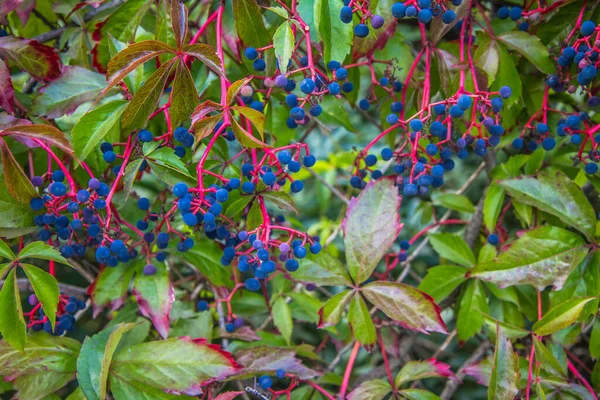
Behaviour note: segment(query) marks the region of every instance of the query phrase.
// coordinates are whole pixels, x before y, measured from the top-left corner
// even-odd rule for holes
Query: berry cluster
[[[73,296],[68,296],[65,294],[61,293],[58,304],[56,316],[57,320],[53,330],[50,320],[45,314],[41,304],[35,294],[31,294],[28,299],[28,304],[33,307],[29,312],[25,312],[24,316],[29,318],[27,327],[35,331],[43,330],[48,333],[58,336],[63,335],[66,331],[70,331],[74,328],[76,321],[74,315],[77,311],[84,310],[86,306],[85,302],[80,300]]]

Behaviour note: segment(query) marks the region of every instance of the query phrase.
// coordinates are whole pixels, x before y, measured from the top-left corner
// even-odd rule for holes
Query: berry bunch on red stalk
[[[600,63],[600,6],[591,1],[527,1],[523,3],[468,0],[352,0],[112,1],[75,3],[38,1],[0,3],[0,150],[3,172],[0,182],[0,274],[1,392],[15,392],[16,398],[120,399],[338,399],[560,398],[595,399],[600,385],[600,325],[597,318],[600,288],[597,223],[600,122],[597,76]]]

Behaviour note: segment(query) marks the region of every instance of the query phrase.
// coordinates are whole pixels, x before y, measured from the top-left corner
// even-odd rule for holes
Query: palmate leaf
[[[0,151],[2,162],[2,169],[4,176],[6,185],[10,194],[20,202],[27,204],[32,198],[37,197],[37,193],[34,188],[30,180],[14,157],[7,144],[4,140],[0,139]]]
[[[133,293],[135,296],[138,304],[143,315],[149,317],[158,333],[164,338],[168,338],[170,329],[169,317],[174,297],[174,290],[170,280],[168,271],[163,263],[162,265],[157,266],[158,272],[154,275],[148,276],[138,272],[135,277],[133,285]]]
[[[28,73],[37,79],[44,81],[52,81],[60,76],[62,66],[58,55],[53,48],[42,44],[34,40],[23,39],[12,36],[0,37],[0,55],[11,64]]]

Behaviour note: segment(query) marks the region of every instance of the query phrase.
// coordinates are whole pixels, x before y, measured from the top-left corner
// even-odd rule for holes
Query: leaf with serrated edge
[[[504,188],[496,183],[492,183],[488,188],[484,198],[483,215],[485,225],[489,232],[494,232],[495,228],[503,203],[505,195],[505,192]]]
[[[151,75],[142,86],[137,93],[124,110],[122,118],[122,130],[129,131],[142,128],[148,123],[148,118],[155,108],[163,92],[167,80],[170,75],[175,59],[168,61],[164,64]]]
[[[383,178],[370,181],[360,195],[351,199],[346,212],[346,216],[342,223],[346,253],[346,261],[350,274],[356,283],[360,284],[369,278],[379,262],[395,241],[403,226],[400,222],[399,210],[402,198],[398,195],[398,190],[392,178]]]
[[[431,295],[435,302],[440,302],[441,301],[451,294],[457,287],[467,279],[465,276],[468,270],[462,266],[454,265],[439,265],[441,266],[432,267],[427,270],[427,274],[421,282],[418,288],[420,290]]]
[[[3,340],[18,350],[22,352],[24,348],[27,339],[26,332],[26,328],[17,280],[14,267],[8,274],[0,292],[0,333],[2,334]],[[14,370],[8,373],[14,374]]]
[[[30,125],[23,125],[13,126],[1,131],[0,132],[0,136],[9,136],[21,142],[32,149],[40,146],[32,139],[38,140],[49,146],[56,146],[69,155],[74,156],[73,150],[71,144],[64,134],[61,131],[54,127],[49,125],[32,124]]]
[[[9,247],[4,240],[0,239],[0,257],[2,257],[6,258],[10,260],[14,260],[15,258],[14,252]]]
[[[218,75],[224,77],[226,77],[222,69],[220,61],[214,50],[211,46],[206,44],[197,43],[184,46],[182,50],[185,54],[189,55],[197,59],[206,65],[210,69]]]
[[[472,251],[464,240],[456,234],[437,232],[435,233],[429,233],[428,235],[431,245],[441,258],[447,259],[453,262],[470,268],[476,264],[476,260]]]
[[[20,263],[20,265],[26,274],[33,289],[37,297],[43,308],[45,316],[47,316],[51,323],[52,328],[54,329],[56,318],[57,308],[59,301],[59,297],[60,293],[57,281],[52,275],[33,265],[24,263]]]
[[[22,203],[28,203],[33,198],[38,196],[30,180],[14,157],[9,147],[4,140],[0,139],[0,150],[2,161],[2,167],[6,185],[11,195]]]
[[[273,321],[275,325],[289,345],[293,329],[293,321],[291,311],[289,306],[286,301],[284,297],[280,296],[274,301],[272,309]]]
[[[422,332],[434,332],[447,333],[447,329],[440,315],[440,308],[429,295],[405,284],[390,282],[373,282],[361,288],[361,292],[370,302],[381,310],[388,316],[406,328]]]
[[[555,72],[555,66],[553,61],[546,46],[542,43],[538,37],[527,32],[521,31],[508,31],[497,36],[497,39],[502,42],[507,46],[523,55],[526,58],[537,68],[542,72],[548,74]]]
[[[349,305],[348,318],[348,322],[354,337],[359,343],[368,347],[373,345],[376,341],[376,333],[374,325],[366,304],[362,298],[358,293],[354,293]]]
[[[234,115],[229,114],[229,119],[231,122],[231,126],[235,136],[242,146],[246,148],[261,148],[270,147],[265,143],[257,139],[242,127],[233,116]]]
[[[236,106],[232,106],[231,109],[236,110],[246,118],[251,121],[252,125],[256,128],[260,135],[261,139],[265,140],[264,139],[264,134],[265,118],[266,120],[265,114],[262,113],[249,107]]]
[[[178,0],[172,0],[170,13],[171,15],[172,25],[176,40],[180,48],[186,40],[188,25],[188,11],[186,7],[183,3]]]
[[[392,391],[392,388],[389,383],[386,379],[374,379],[362,383],[351,392],[347,395],[347,400],[380,400],[384,398],[388,393]]]
[[[296,271],[290,273],[294,280],[305,282],[311,282],[326,286],[338,286],[336,285],[352,286],[352,282],[343,264],[335,257],[325,251],[321,251],[318,255],[309,254],[304,258],[299,260],[300,268]]]
[[[169,273],[164,265],[157,265],[158,272],[150,277],[143,274],[136,274],[133,286],[133,293],[143,315],[150,318],[155,328],[163,338],[167,338],[169,330],[169,317],[174,297],[174,290],[169,278]]]
[[[575,322],[586,304],[594,299],[594,297],[584,297],[582,298],[572,298],[552,308],[544,315],[542,319],[538,321],[533,325],[532,329],[535,334],[541,336],[546,336],[558,331],[569,326]]]
[[[29,244],[22,249],[19,253],[17,257],[20,260],[24,258],[35,258],[55,261],[70,266],[69,262],[53,247],[45,243],[40,241],[36,241]]]
[[[89,112],[80,118],[71,131],[74,150],[80,161],[84,161],[99,144],[106,135],[115,130],[119,131],[120,125],[120,118],[128,102],[121,100],[111,102],[107,103]]]
[[[227,90],[227,95],[226,100],[228,105],[232,103],[235,99],[235,98],[243,87],[247,85],[251,80],[252,79],[248,77],[248,78],[241,79],[232,83]]]
[[[469,280],[465,287],[459,300],[460,306],[457,315],[457,326],[458,338],[460,342],[466,341],[480,331],[484,323],[484,319],[481,313],[489,313],[486,296],[481,282],[477,280]]]
[[[331,297],[321,308],[318,313],[319,315],[319,320],[318,327],[323,328],[336,325],[338,324],[346,307],[354,293],[352,290],[344,290]]]
[[[402,384],[412,381],[436,377],[452,377],[453,375],[449,365],[438,361],[434,358],[423,361],[410,361],[404,365],[395,378],[395,387],[399,388]]]
[[[198,95],[194,81],[189,70],[186,65],[180,62],[177,66],[172,90],[173,96],[172,96],[170,112],[173,126],[178,126],[188,119],[188,118],[197,105],[198,103]]]
[[[519,364],[519,359],[517,354],[513,350],[511,342],[506,338],[501,328],[498,325],[496,336],[496,346],[493,361],[493,365],[488,392],[488,400],[513,400],[519,391],[518,386],[520,377]]]
[[[209,344],[203,339],[192,339],[184,337],[158,341],[146,342],[121,351],[114,355],[111,367],[111,373],[126,381],[137,382],[152,388],[163,390],[175,394],[199,395],[202,391],[201,387],[218,380],[222,380],[235,373],[241,368],[228,352],[223,351],[218,345]]]
[[[536,229],[528,231],[518,239],[505,251],[500,253],[495,260],[479,264],[470,272],[470,276],[477,277],[483,280],[495,283],[501,287],[529,284],[541,290],[550,285],[554,286],[557,291],[561,289],[570,273],[585,257],[589,250],[585,245],[583,238],[575,233],[559,228],[551,226],[543,226]]]
[[[295,46],[295,39],[291,27],[290,22],[286,21],[278,27],[273,36],[273,41],[274,51],[278,61],[281,74],[286,74],[288,64]]]
[[[535,355],[536,359],[540,361],[543,368],[552,373],[557,374],[564,378],[568,378],[566,372],[562,366],[551,351],[543,344],[539,338],[534,335],[532,337],[535,350]]]

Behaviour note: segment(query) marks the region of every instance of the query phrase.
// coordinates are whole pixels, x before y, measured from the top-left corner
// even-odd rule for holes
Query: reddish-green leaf
[[[177,44],[181,48],[186,40],[188,25],[188,11],[182,1],[176,0],[171,0],[171,17],[172,25]]]
[[[230,119],[232,129],[236,138],[244,148],[260,148],[269,147],[267,144],[254,137],[251,133],[245,130],[237,121],[232,114],[229,114],[229,121]]]
[[[7,66],[4,62],[0,61],[0,107],[9,113],[14,115],[14,90],[11,79],[10,72]]]
[[[422,332],[436,332],[447,333],[447,329],[440,315],[440,309],[430,296],[406,284],[390,282],[372,282],[362,288],[361,292],[370,302],[381,310],[388,316],[406,328]]]
[[[174,290],[169,278],[169,274],[164,264],[156,266],[158,270],[155,275],[149,276],[139,273],[135,276],[133,287],[133,292],[143,315],[150,318],[155,328],[163,338],[167,338],[169,330],[169,316],[174,298]]]
[[[333,326],[338,324],[348,303],[353,296],[354,292],[350,290],[343,290],[330,298],[321,308],[318,313],[319,315],[319,320],[318,327],[323,328],[329,326]]]
[[[395,378],[395,387],[398,388],[405,383],[417,380],[438,377],[452,377],[453,373],[450,369],[450,365],[440,362],[433,358],[423,361],[412,361],[405,364]]]
[[[500,185],[505,188],[509,195],[523,204],[527,204],[557,217],[569,225],[582,232],[589,238],[594,237],[596,226],[596,216],[594,210],[581,189],[563,173],[559,172],[552,173],[542,172],[536,177],[526,177],[501,181]]]
[[[540,361],[543,368],[552,373],[567,378],[566,371],[554,355],[541,341],[537,336],[533,335],[532,337],[535,350],[535,355],[536,359]]]
[[[202,391],[202,387],[216,380],[221,380],[238,371],[240,367],[232,357],[218,346],[209,344],[203,339],[176,338],[162,341],[156,341],[139,344],[127,349],[123,349],[114,356],[112,361],[111,372],[121,380],[140,383],[149,387],[175,394],[179,393],[191,395],[199,395]]]
[[[376,334],[374,325],[366,304],[359,293],[355,293],[350,301],[348,316],[348,322],[354,337],[359,343],[368,347],[372,346],[376,341]]]
[[[100,93],[105,88],[106,84],[104,75],[78,66],[65,66],[62,75],[54,81],[38,90],[39,95],[34,98],[31,109],[31,113],[52,119],[71,114],[82,104],[96,99]]]
[[[49,125],[43,125],[33,124],[31,125],[24,125],[12,126],[0,132],[0,136],[9,136],[25,144],[26,146],[34,148],[40,146],[34,140],[38,140],[49,146],[56,146],[66,153],[72,156],[74,155],[73,150],[69,141],[63,133],[54,127]]]
[[[362,383],[351,392],[347,395],[347,400],[380,400],[384,398],[392,389],[387,379],[374,379]]]
[[[130,131],[142,128],[146,126],[149,117],[156,107],[165,87],[166,82],[171,72],[175,60],[173,59],[165,63],[148,78],[133,99],[124,110],[122,118],[122,129],[125,131]]]
[[[232,104],[236,97],[239,93],[242,88],[248,84],[251,80],[251,78],[245,78],[239,80],[232,83],[227,90],[227,94],[226,99],[228,105]]]
[[[581,236],[566,230],[548,225],[528,231],[513,243],[507,251],[503,252],[494,260],[477,265],[470,273],[471,276],[478,277],[483,280],[496,283],[501,287],[528,284],[532,285],[542,291],[547,285],[553,285],[557,289],[561,289],[570,273],[585,257],[589,250]]]
[[[252,125],[256,128],[260,135],[261,139],[265,140],[264,139],[264,134],[265,118],[266,120],[265,114],[262,113],[249,107],[235,106],[230,107],[237,111],[241,114],[252,123]]]
[[[2,334],[3,340],[19,351],[23,352],[26,340],[26,328],[16,274],[13,267],[6,277],[0,293],[0,333]],[[3,343],[0,341],[0,350],[3,349]],[[10,371],[9,374],[14,374],[14,371]]]
[[[496,344],[493,361],[493,366],[488,391],[488,400],[513,400],[519,391],[519,381],[520,377],[518,356],[513,350],[511,342],[505,336],[501,328],[498,326],[496,336]]]
[[[135,265],[122,265],[112,268],[104,268],[95,281],[88,289],[88,293],[91,297],[93,313],[94,317],[98,316],[105,306],[109,306],[111,310],[117,310],[124,302],[131,279],[135,271]]]
[[[182,50],[184,53],[199,60],[215,73],[220,76],[225,77],[224,71],[221,66],[221,63],[218,57],[213,48],[210,45],[199,43],[184,46]]]
[[[75,378],[76,360],[81,345],[78,341],[70,338],[53,336],[42,332],[33,332],[28,337],[22,353],[17,352],[4,341],[0,341],[0,358],[2,362],[0,366],[0,375],[13,382],[14,387],[20,391],[16,396],[23,399],[39,399],[58,390]]]
[[[283,369],[288,373],[296,376],[301,379],[313,379],[321,374],[305,366],[300,359],[296,357],[297,347],[272,347],[263,346],[246,349],[236,352],[236,358],[239,364],[243,365],[244,369],[239,373],[230,378],[241,379],[247,377],[253,377],[259,374],[259,372],[273,374],[279,369]]]
[[[572,298],[550,309],[543,317],[543,318],[535,323],[532,328],[534,333],[540,336],[546,336],[558,331],[569,326],[575,322],[586,304],[595,298],[593,297],[585,297],[581,298]]]
[[[34,40],[24,39],[12,36],[0,37],[0,54],[6,60],[37,79],[44,81],[50,81],[59,77],[61,73],[61,62],[54,48],[41,44]]]
[[[55,325],[57,308],[60,294],[57,281],[54,276],[33,265],[24,263],[20,263],[20,265],[26,274],[33,289],[39,301],[42,305],[45,314],[50,320],[53,330]]]
[[[30,180],[14,157],[8,145],[4,140],[0,139],[0,151],[2,162],[2,171],[4,175],[5,182],[9,192],[14,198],[23,203],[28,203],[33,197],[39,197]]]
[[[357,198],[352,198],[346,212],[346,217],[342,223],[347,265],[351,276],[357,285],[369,278],[381,259],[393,244],[402,228],[399,211],[401,200],[393,180],[385,178],[370,182]]]
[[[172,91],[173,95],[172,98],[170,112],[173,126],[178,126],[187,120],[190,115],[194,110],[198,103],[198,93],[195,86],[194,81],[189,70],[185,64],[181,62],[177,65]],[[177,1],[173,1],[175,4]]]

